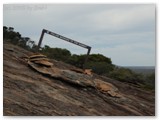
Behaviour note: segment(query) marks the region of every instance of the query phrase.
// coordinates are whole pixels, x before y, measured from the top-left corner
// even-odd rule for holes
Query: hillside
[[[153,66],[147,66],[149,67],[145,66],[128,66],[124,68],[128,68],[137,73],[141,73],[147,75],[148,74],[155,73],[155,67]]]
[[[3,112],[4,116],[18,116],[16,115],[27,116],[34,115],[49,116],[53,115],[60,116],[64,115],[75,116],[79,115],[81,116],[96,115],[100,116],[104,115],[113,116],[155,116],[155,93],[153,92],[145,91],[132,85],[115,80],[105,77],[94,74],[90,75],[85,74],[81,72],[82,70],[62,62],[53,59],[49,61],[53,64],[52,68],[47,68],[47,72],[42,70],[38,71],[36,69],[41,69],[37,67],[35,69],[29,65],[26,61],[27,56],[33,55],[33,53],[25,50],[17,46],[12,45],[7,43],[8,44],[4,44],[3,57],[3,106]],[[101,81],[102,85],[98,86],[94,86],[94,82]],[[97,89],[99,88],[105,88],[103,89]]]

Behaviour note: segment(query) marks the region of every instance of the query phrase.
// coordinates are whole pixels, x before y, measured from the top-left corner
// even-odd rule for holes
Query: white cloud
[[[138,26],[147,25],[147,23],[150,23],[150,21],[154,22],[155,18],[155,9],[153,5],[129,5],[131,8],[126,9],[124,6],[124,8],[120,7],[120,8],[118,7],[114,9],[102,11],[100,13],[94,14],[91,15],[90,18],[91,19],[93,20],[93,25],[97,28],[101,30],[111,30],[109,31],[116,30],[114,31],[121,30],[127,30],[135,27],[136,26],[139,30]],[[154,24],[153,22],[152,24]]]
[[[145,4],[147,5],[139,4],[125,5],[97,4],[92,5],[88,4],[55,4],[47,5],[43,4],[39,5],[32,5],[28,4],[26,5],[4,5],[4,13],[3,17],[4,21],[4,25],[9,26],[13,26],[16,31],[20,32],[23,36],[27,36],[34,40],[38,41],[42,30],[44,28],[63,35],[88,45],[92,46],[92,52],[98,52],[110,57],[115,64],[122,65],[155,65],[155,51],[154,47],[155,41],[155,5],[151,4]],[[86,53],[86,50],[60,40],[56,40],[50,43],[51,39],[56,39],[56,38],[45,35],[45,39],[44,43],[55,46],[60,47],[62,46],[72,51],[77,54]]]

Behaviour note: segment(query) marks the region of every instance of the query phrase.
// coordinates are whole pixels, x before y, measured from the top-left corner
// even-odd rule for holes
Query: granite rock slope
[[[145,116],[151,116],[155,115],[155,94],[152,92],[148,92],[135,87],[126,83],[124,83],[105,77],[94,74],[90,75],[76,71],[83,71],[72,66],[62,62],[54,60],[49,60],[47,57],[48,62],[43,61],[36,62],[28,61],[28,56],[35,54],[19,47],[9,44],[4,44],[3,57],[3,110],[4,116],[32,116],[30,115],[39,116],[92,116]],[[49,66],[44,66],[41,64],[46,64]]]

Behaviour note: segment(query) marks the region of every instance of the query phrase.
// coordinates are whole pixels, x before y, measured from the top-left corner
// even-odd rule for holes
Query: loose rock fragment
[[[95,83],[95,87],[100,91],[104,93],[106,93],[112,96],[113,97],[121,97],[122,95],[121,96],[119,92],[118,94],[118,88],[113,85],[113,84],[106,82],[103,81],[99,79],[95,79],[94,81]]]
[[[45,57],[46,59],[46,56],[41,54],[37,54],[29,56],[29,59],[38,58],[42,57],[43,59]]]

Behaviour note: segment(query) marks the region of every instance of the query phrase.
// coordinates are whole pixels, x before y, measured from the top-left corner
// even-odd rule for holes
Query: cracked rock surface
[[[75,116],[93,116],[97,115],[100,116],[104,115],[113,116],[151,116],[155,115],[155,94],[152,92],[145,91],[125,83],[105,77],[94,74],[92,76],[76,72],[70,69],[78,69],[63,62],[52,60],[49,61],[53,64],[47,63],[45,64],[54,66],[51,68],[45,67],[32,63],[33,67],[29,66],[29,64],[22,58],[34,54],[21,48],[10,44],[4,44],[3,57],[3,114],[6,116],[15,116],[19,115],[24,116],[32,116],[30,115],[39,116],[60,116],[64,115]],[[43,62],[36,62],[44,65],[44,60]]]

